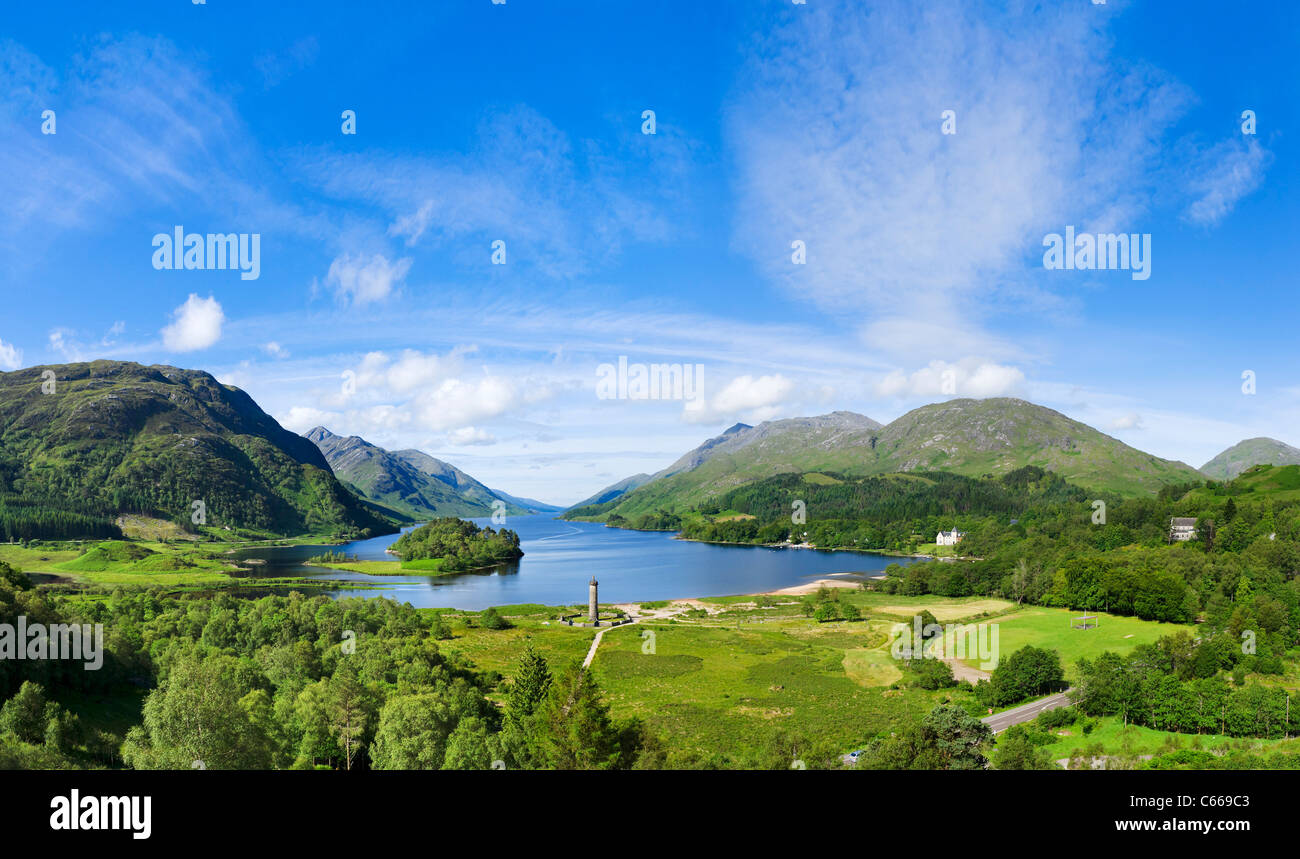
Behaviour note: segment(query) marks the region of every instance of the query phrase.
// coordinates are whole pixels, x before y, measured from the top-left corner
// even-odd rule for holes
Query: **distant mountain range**
[[[1216,480],[1231,480],[1249,468],[1256,465],[1289,465],[1300,464],[1300,450],[1283,442],[1270,438],[1260,437],[1245,440],[1227,449],[1202,466],[1200,471]]]
[[[439,516],[454,516],[468,518],[491,516],[494,511],[493,502],[503,501],[505,515],[523,515],[536,512],[555,512],[561,508],[495,492],[456,467],[415,449],[407,449],[391,452],[355,436],[342,437],[319,425],[302,435],[321,451],[336,476],[361,496],[408,519],[421,520]]]
[[[502,500],[535,513],[551,513],[564,511],[565,507],[546,503],[534,499],[512,495],[500,490],[489,490]]]
[[[590,506],[572,508],[568,515],[604,517],[615,512],[628,518],[662,509],[680,512],[743,484],[784,472],[834,471],[858,475],[942,470],[970,476],[999,475],[1033,464],[1058,473],[1080,487],[1126,495],[1153,493],[1163,485],[1204,480],[1192,466],[1147,454],[1053,410],[1017,399],[994,398],[982,400],[959,399],[917,408],[887,425],[858,414],[842,411],[820,416],[766,422],[752,427],[741,423],[710,439],[646,481],[629,477],[622,492],[618,483],[592,498],[606,497]]]
[[[642,473],[624,479],[604,488],[592,496],[574,505],[568,509],[573,509],[610,502],[643,485],[653,479],[652,475]]]
[[[558,507],[491,489],[458,468],[415,449],[388,451],[357,437],[341,437],[320,426],[299,437],[283,428],[242,391],[199,371],[118,361],[95,361],[0,372],[0,522],[10,535],[100,536],[113,532],[113,518],[123,513],[144,513],[186,522],[201,500],[207,524],[282,534],[326,533],[360,535],[392,532],[394,519],[411,521],[439,516],[488,517],[499,500],[508,515],[558,511]],[[639,474],[614,483],[565,514],[598,520],[616,512],[627,518],[660,510],[681,512],[742,485],[783,473],[826,471],[865,476],[895,472],[948,471],[968,476],[1000,475],[1030,464],[1045,468],[1086,489],[1133,496],[1151,493],[1166,485],[1235,478],[1253,466],[1300,466],[1300,449],[1266,437],[1242,441],[1205,464],[1202,471],[1143,452],[1050,409],[1017,399],[956,400],[919,407],[886,425],[850,411],[731,427],[653,475]],[[1255,477],[1288,490],[1291,470]]]
[[[112,519],[117,513],[146,513],[191,524],[199,511],[208,526],[248,528],[280,534],[327,533],[361,535],[391,532],[394,526],[339,483],[318,448],[283,428],[242,390],[220,383],[208,373],[166,366],[102,360],[91,362],[33,367],[0,374],[0,510],[12,519],[28,519],[40,525],[40,533],[59,533],[59,517],[90,515]]]

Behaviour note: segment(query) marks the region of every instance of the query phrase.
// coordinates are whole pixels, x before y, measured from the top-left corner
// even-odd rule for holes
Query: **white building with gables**
[[[1198,520],[1194,518],[1176,517],[1171,520],[1169,535],[1171,541],[1187,541],[1195,538],[1196,525]]]
[[[937,546],[954,546],[964,538],[966,532],[962,532],[955,530],[949,531],[941,531],[937,533],[936,542]]]

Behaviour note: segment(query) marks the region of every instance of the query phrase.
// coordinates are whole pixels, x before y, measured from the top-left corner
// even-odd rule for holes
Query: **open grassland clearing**
[[[607,629],[591,667],[616,717],[639,716],[677,753],[739,762],[794,737],[833,757],[918,720],[944,700],[968,703],[971,696],[960,688],[933,692],[913,688],[889,688],[904,676],[889,655],[889,629],[897,620],[819,623],[803,615],[801,599],[758,595],[661,602],[630,612],[641,620],[635,624]],[[557,670],[567,662],[581,662],[596,630],[563,626],[553,619],[571,609],[531,605],[497,607],[514,627],[506,630],[483,629],[477,612],[438,611],[454,635],[439,646],[465,655],[479,666],[512,677],[526,636]],[[859,600],[872,594],[840,591],[840,598]],[[966,615],[988,609],[981,601],[972,600]]]
[[[439,614],[452,632],[453,638],[439,642],[439,647],[464,654],[481,668],[498,671],[508,679],[516,670],[525,638],[531,638],[534,645],[552,667],[553,672],[569,662],[581,662],[589,648],[596,631],[590,628],[570,627],[555,620],[560,613],[572,613],[575,609],[532,605],[498,607],[498,612],[509,620],[513,628],[501,630],[486,629],[478,624],[479,612],[463,612],[452,609],[420,609],[422,614]]]
[[[979,616],[1001,615],[1016,608],[1016,604],[1010,601],[994,598],[949,598],[933,596],[913,597],[868,593],[859,605],[879,614],[895,616],[907,620],[924,610],[929,612],[939,621],[943,623],[958,621]]]
[[[353,561],[323,562],[312,562],[311,566],[378,576],[422,576],[441,575],[442,558],[416,562],[359,560]]]
[[[1080,616],[1082,612],[1065,609],[1036,607],[1023,607],[1018,611],[1003,615],[991,621],[998,624],[999,651],[1002,659],[1028,645],[1057,651],[1068,681],[1073,679],[1079,658],[1093,659],[1107,650],[1125,655],[1137,645],[1151,643],[1161,637],[1181,630],[1192,632],[1194,627],[1105,614],[1097,615],[1096,626],[1088,629],[1072,628],[1071,620]],[[978,668],[978,659],[965,659],[966,664]]]
[[[616,714],[639,716],[666,738],[671,748],[690,750],[702,756],[739,754],[742,750],[770,747],[780,736],[795,737],[844,752],[907,721],[919,720],[943,694],[889,689],[883,685],[889,678],[888,654],[877,650],[886,640],[882,631],[867,623],[818,624],[802,617],[748,624],[719,614],[707,620],[645,623],[608,631],[592,667]]]

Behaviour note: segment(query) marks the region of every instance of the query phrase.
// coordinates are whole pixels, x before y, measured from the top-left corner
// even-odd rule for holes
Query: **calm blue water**
[[[755,593],[796,585],[832,574],[878,575],[890,563],[912,561],[866,553],[712,545],[672,539],[672,533],[619,530],[598,524],[560,521],[545,514],[509,518],[504,526],[519,533],[524,558],[491,570],[437,577],[371,576],[306,566],[306,559],[330,549],[364,560],[395,560],[384,550],[398,538],[393,535],[336,546],[304,546],[258,549],[240,553],[243,558],[263,558],[266,562],[255,574],[271,576],[305,576],[380,584],[385,590],[343,590],[327,592],[332,596],[386,596],[418,606],[478,610],[494,605],[537,603],[548,605],[586,604],[588,582],[593,575],[599,580],[601,603],[625,602]],[[475,524],[490,526],[490,519],[477,519]]]

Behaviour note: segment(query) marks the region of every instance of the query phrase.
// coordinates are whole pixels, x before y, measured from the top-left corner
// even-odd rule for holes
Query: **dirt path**
[[[600,643],[605,633],[615,627],[606,627],[598,629],[593,640],[588,653],[585,658],[582,664],[582,668],[587,669],[593,661]],[[634,619],[633,623],[637,622]]]
[[[685,611],[695,608],[708,608],[705,604],[692,600],[674,601],[664,608],[647,610],[649,614],[643,614],[639,604],[617,604],[617,607],[624,610],[632,620],[631,624],[623,624],[619,626],[628,626],[647,621],[661,620],[673,617]],[[605,633],[617,627],[607,626],[598,629],[587,654],[582,664],[583,669],[588,668],[594,659],[601,641]]]
[[[959,681],[965,681],[974,684],[982,680],[990,680],[992,675],[988,672],[968,665],[954,657],[943,657],[942,661],[948,664],[952,670],[954,678]]]

